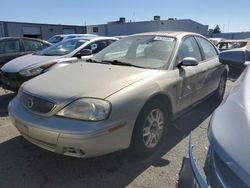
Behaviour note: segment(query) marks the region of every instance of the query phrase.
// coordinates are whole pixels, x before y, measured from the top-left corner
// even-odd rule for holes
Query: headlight
[[[25,76],[26,77],[39,75],[44,69],[40,68],[42,67],[39,67],[31,69],[26,69],[19,72],[19,73],[21,76]]]
[[[70,104],[56,114],[59,116],[62,116],[70,118],[83,120],[92,121],[98,121],[102,120],[107,119],[110,113],[111,108],[111,104],[107,101],[99,99],[89,98],[83,98],[79,99]]]
[[[43,71],[52,66],[57,63],[55,62],[51,63],[38,67],[34,67],[36,68],[33,67],[24,69],[18,73],[20,74],[20,75],[25,77],[36,76],[42,73]]]

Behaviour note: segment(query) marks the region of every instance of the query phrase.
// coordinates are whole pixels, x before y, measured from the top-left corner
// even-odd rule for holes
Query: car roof
[[[104,39],[111,40],[120,40],[118,38],[112,37],[102,37],[96,36],[98,37],[90,38],[81,37],[71,38],[64,41],[60,41],[63,42],[71,40],[79,40],[90,41],[90,42],[98,40],[106,40]]]
[[[232,43],[243,42],[247,42],[247,40],[224,40],[218,43]]]
[[[197,33],[196,33],[181,31],[158,31],[156,32],[150,32],[142,33],[131,35],[132,36],[138,36],[153,35],[151,36],[156,35],[158,35],[167,36],[179,38],[180,36],[180,38],[187,35],[195,35],[205,37],[201,35]]]
[[[91,34],[57,34],[59,35],[55,35],[51,37],[59,36],[63,37],[72,36],[97,36],[99,35]]]
[[[48,41],[40,39],[25,37],[4,37],[0,38],[0,40],[4,40],[8,39],[6,40],[11,39],[26,39],[39,41],[45,43],[50,44]]]
[[[108,37],[102,36],[99,36],[95,37],[90,39],[88,39],[92,41],[97,40],[106,40],[104,39],[111,40],[120,40],[118,38],[114,37]]]

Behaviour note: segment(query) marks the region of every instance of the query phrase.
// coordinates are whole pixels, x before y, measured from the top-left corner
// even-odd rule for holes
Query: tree
[[[216,26],[213,31],[213,33],[221,33],[221,31],[219,25],[216,25]]]

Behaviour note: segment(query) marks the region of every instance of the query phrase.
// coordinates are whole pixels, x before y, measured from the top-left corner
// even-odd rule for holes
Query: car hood
[[[104,64],[90,63],[84,62],[70,65],[65,67],[53,70],[39,76],[25,83],[22,88],[23,91],[47,98],[56,102],[57,103],[66,103],[71,102],[76,99],[82,97],[87,97],[100,98],[104,99],[125,87],[146,77],[148,77],[158,72],[159,70],[144,69],[140,68],[121,66]]]
[[[249,86],[250,80],[250,70],[248,67],[245,71],[237,81],[235,86],[231,91],[225,103],[224,103],[219,107],[217,109],[212,117],[208,134],[211,145],[213,149],[228,166],[233,171],[250,187],[250,165],[249,161],[250,157],[250,150],[249,146],[250,140],[250,102],[249,98],[250,94],[250,90]]]
[[[41,65],[46,64],[52,62],[63,57],[59,56],[48,56],[38,55],[31,54],[23,56],[14,59],[10,61],[1,68],[3,72],[16,73],[24,69],[25,68],[30,67],[36,65]]]

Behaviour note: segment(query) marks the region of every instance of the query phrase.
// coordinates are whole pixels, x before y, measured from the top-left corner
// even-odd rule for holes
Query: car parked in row
[[[32,78],[50,70],[61,67],[66,66],[72,63],[77,62],[80,58],[86,59],[90,58],[94,54],[100,51],[112,43],[118,40],[117,38],[109,37],[96,37],[92,39],[80,38],[69,39],[56,44],[39,52],[20,57],[15,59],[11,61],[5,65],[0,69],[0,78],[2,83],[2,87],[13,91],[17,91],[21,84],[26,81]]]
[[[226,39],[222,38],[207,38],[215,45],[216,45],[220,42]]]
[[[246,46],[248,41],[246,40],[224,40],[216,44],[216,47],[221,51],[222,51],[238,48],[242,48]]]
[[[49,42],[52,44],[56,44],[56,43],[70,39],[83,37],[83,38],[87,39],[91,39],[97,37],[97,35],[91,34],[62,34],[60,35],[55,35],[52,37],[48,39],[48,43]]]
[[[6,63],[15,58],[38,51],[42,50],[50,46],[51,44],[46,41],[38,39],[29,38],[21,37],[3,37],[5,38],[0,38],[0,68]]]
[[[227,76],[227,67],[219,62],[218,56],[219,52],[211,42],[199,34],[183,32],[154,32],[129,36],[112,44],[91,58],[90,62],[78,63],[48,72],[24,83],[20,89],[18,96],[11,101],[9,107],[9,114],[13,123],[24,137],[35,145],[54,152],[75,157],[93,157],[129,148],[137,155],[142,156],[150,155],[160,147],[164,136],[173,120],[205,98],[213,94],[219,100],[223,98]]]
[[[250,141],[250,131],[249,129],[250,125],[249,121],[250,115],[249,111],[250,107],[249,99],[250,93],[249,85],[250,83],[250,70],[248,66],[237,80],[235,85],[226,99],[216,110],[212,116],[208,132],[208,136],[210,144],[205,165],[206,181],[202,176],[196,163],[193,151],[192,140],[190,135],[189,148],[189,159],[185,159],[180,172],[180,176],[178,186],[178,188],[194,188],[198,187],[205,188],[209,187],[214,188],[226,187],[233,188],[245,188],[250,187],[250,165],[249,161],[250,155],[249,145]],[[223,63],[227,63],[232,64],[234,61],[237,66],[238,61],[245,61],[245,56],[250,59],[250,56],[241,51],[242,55],[237,56],[239,60],[235,61],[235,53],[231,53],[230,51],[226,51],[225,54],[220,57]]]

